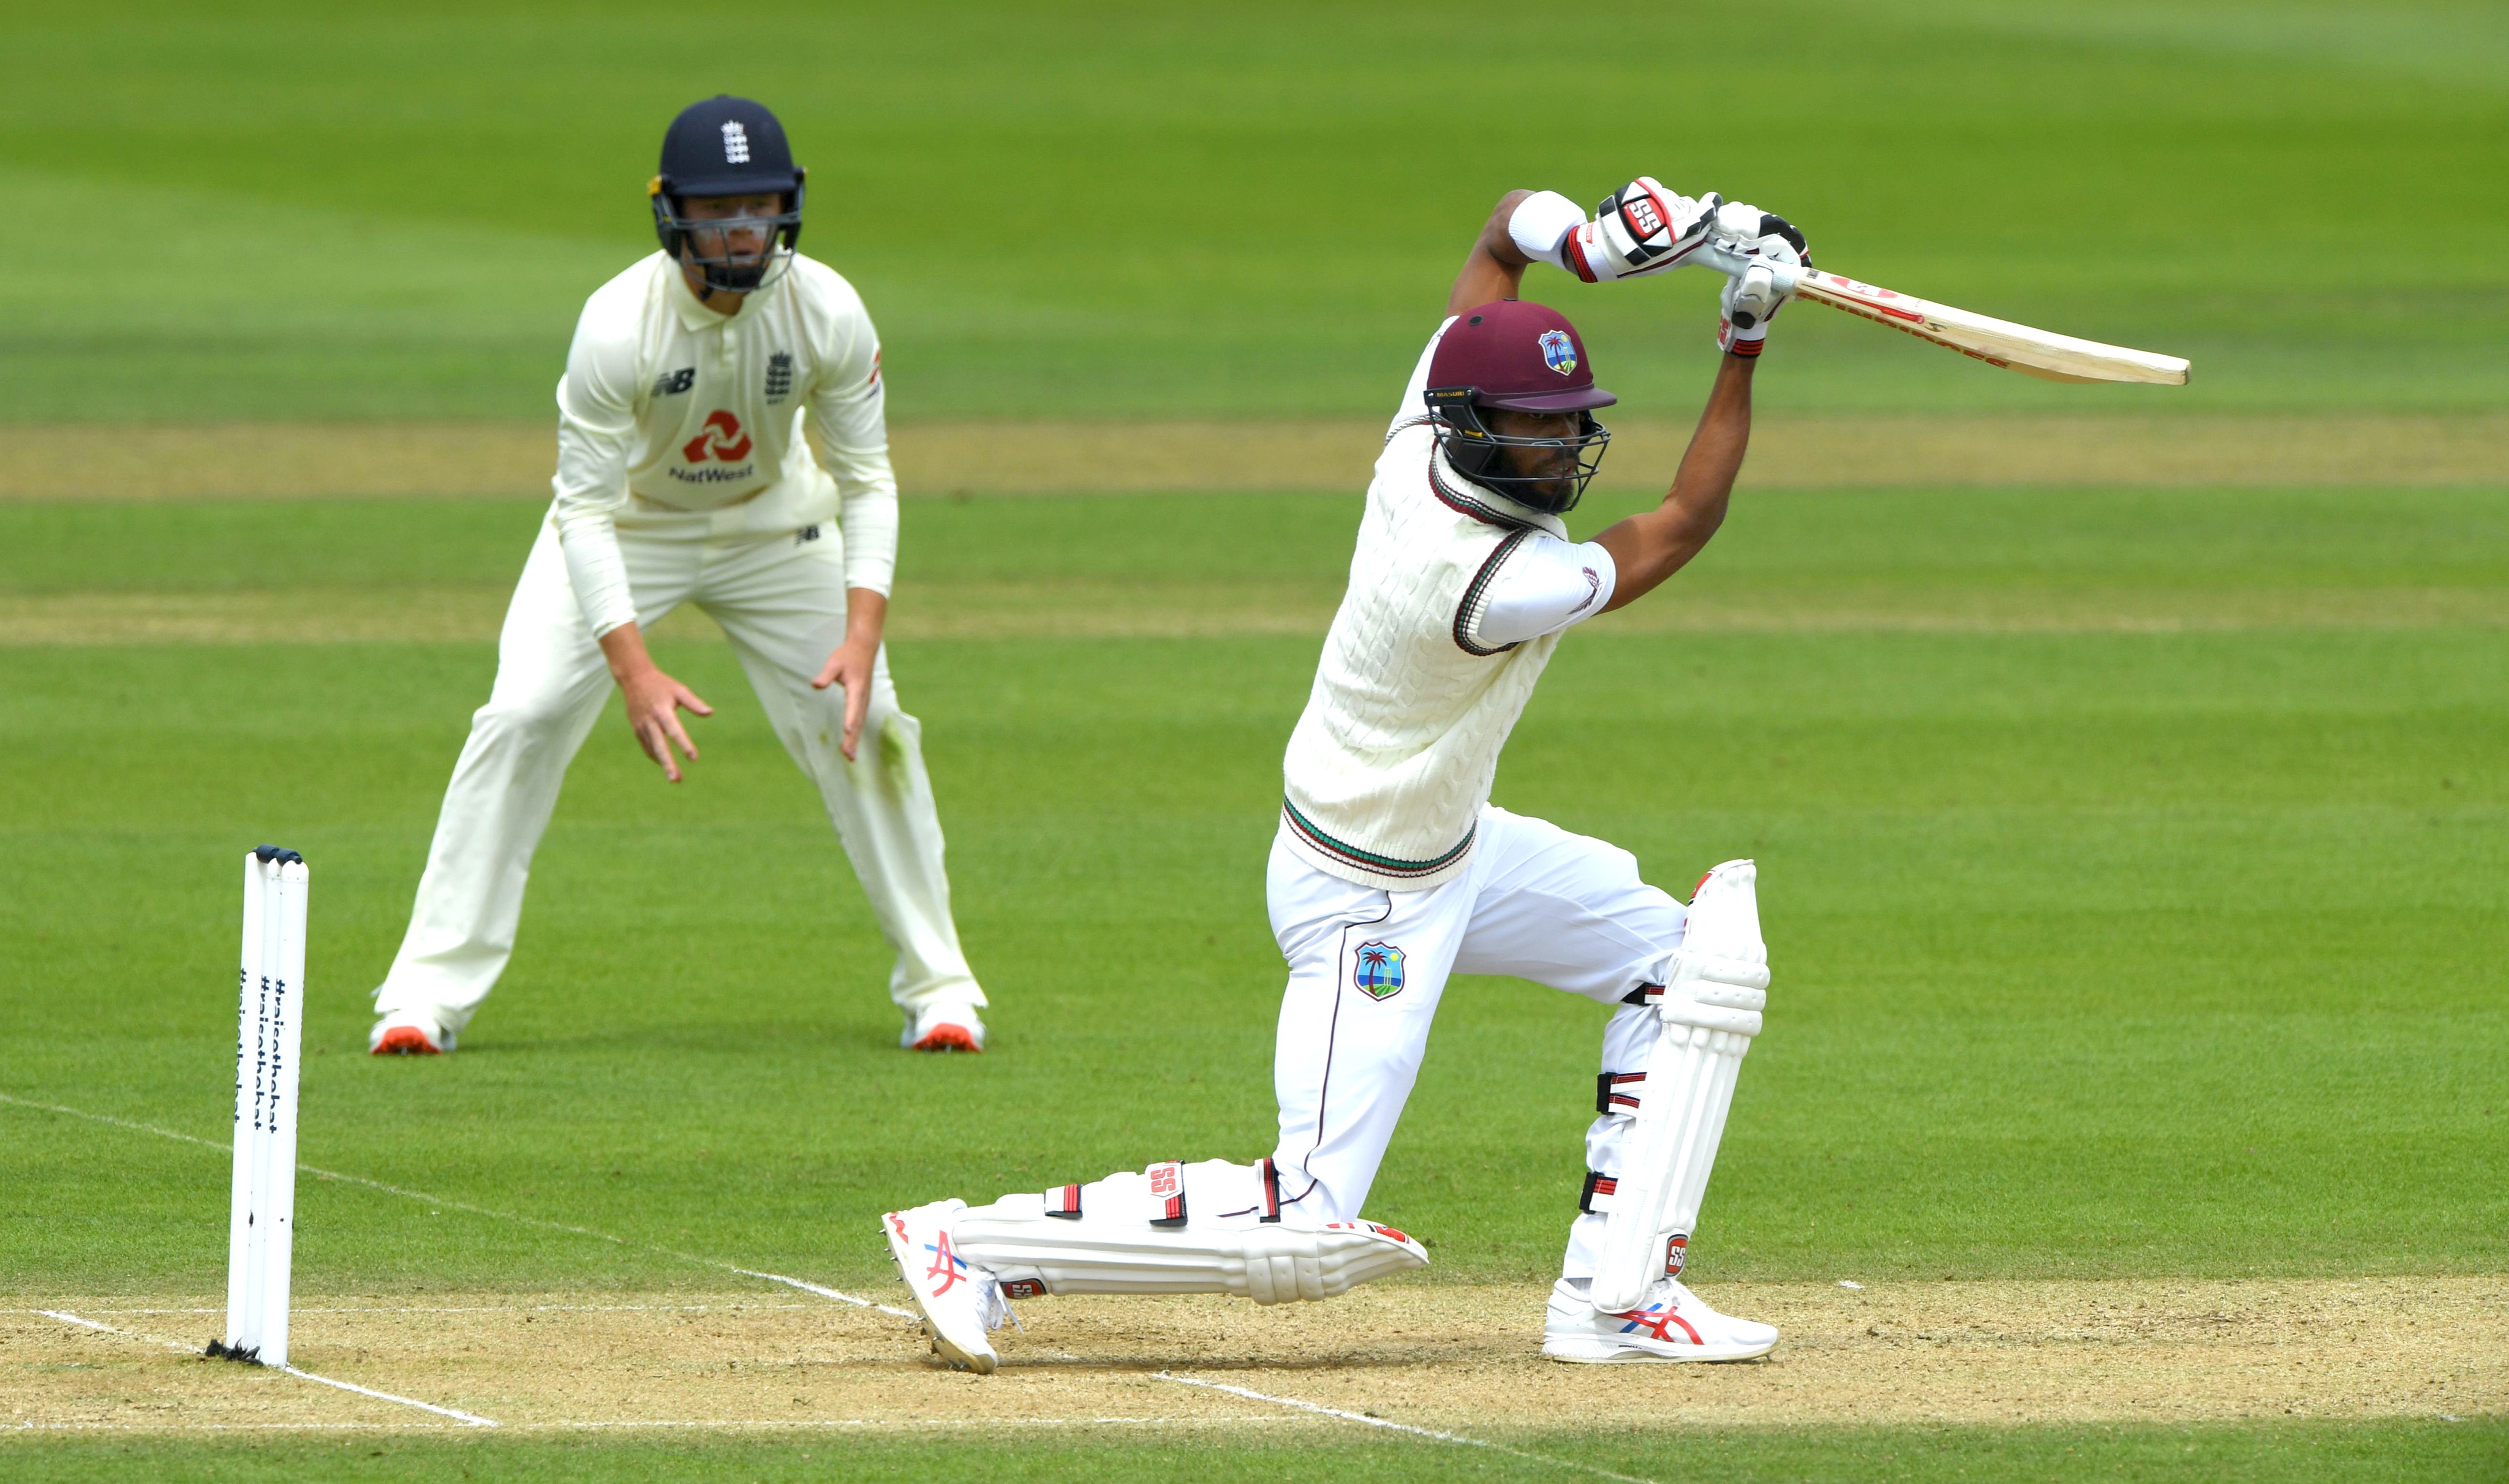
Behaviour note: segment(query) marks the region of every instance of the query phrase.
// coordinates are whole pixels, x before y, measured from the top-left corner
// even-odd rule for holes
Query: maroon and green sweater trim
[[[1533,534],[1529,529],[1518,529],[1502,539],[1477,572],[1458,605],[1451,629],[1451,637],[1459,649],[1477,657],[1485,657],[1505,652],[1518,646],[1514,643],[1485,648],[1476,644],[1470,637],[1472,627],[1485,600],[1487,590],[1499,570],[1516,549]]]
[[[1335,860],[1381,876],[1409,879],[1433,875],[1451,867],[1468,853],[1477,835],[1477,824],[1456,846],[1440,856],[1426,861],[1409,861],[1366,851],[1336,839],[1318,829],[1285,798],[1283,815],[1294,834],[1313,849]]]

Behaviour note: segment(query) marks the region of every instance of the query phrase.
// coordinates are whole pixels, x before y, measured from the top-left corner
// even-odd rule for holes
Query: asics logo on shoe
[[[925,1274],[926,1279],[940,1279],[931,1291],[935,1296],[945,1293],[961,1280],[961,1274],[967,1265],[953,1252],[948,1233],[937,1233],[935,1243],[925,1243],[923,1249],[934,1254],[933,1264]]]
[[[1670,1344],[1668,1329],[1669,1325],[1678,1325],[1694,1345],[1703,1343],[1697,1330],[1687,1321],[1681,1318],[1669,1304],[1623,1313],[1615,1317],[1630,1321],[1623,1326],[1622,1333],[1644,1331],[1647,1337]]]

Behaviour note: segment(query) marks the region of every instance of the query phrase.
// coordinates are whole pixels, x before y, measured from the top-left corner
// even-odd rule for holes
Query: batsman
[[[886,1215],[887,1237],[940,1355],[986,1373],[1007,1299],[1073,1292],[1230,1292],[1264,1303],[1322,1298],[1428,1261],[1421,1243],[1361,1213],[1423,1058],[1442,992],[1454,972],[1523,977],[1608,1008],[1582,1182],[1544,1326],[1543,1353],[1574,1363],[1744,1359],[1770,1352],[1776,1329],[1716,1312],[1680,1280],[1742,1057],[1760,1026],[1768,977],[1748,860],[1711,871],[1687,906],[1642,878],[1629,852],[1489,802],[1500,751],[1565,630],[1650,593],[1698,555],[1721,525],[1748,439],[1753,376],[1773,319],[1806,256],[1800,232],[1755,206],[1679,196],[1644,176],[1607,198],[1592,219],[1554,192],[1508,194],[1481,229],[1403,394],[1370,483],[1345,593],[1285,760],[1286,794],[1267,870],[1268,915],[1290,971],[1276,1039],[1277,1142],[1254,1164],[1172,1162],[972,1207],[952,1199]],[[1538,261],[1592,282],[1650,276],[1699,262],[1724,272],[1719,366],[1698,428],[1662,503],[1579,543],[1564,526],[1610,438],[1594,413],[1614,403],[1568,319],[1517,296],[1522,274]]]
[[[718,96],[687,107],[670,124],[648,194],[660,247],[602,285],[585,303],[559,387],[555,493],[503,622],[496,678],[450,781],[405,938],[376,998],[370,1049],[379,1055],[449,1053],[512,953],[531,858],[549,821],[565,771],[617,686],[638,743],[673,784],[698,752],[679,713],[712,714],[698,694],[655,664],[643,633],[685,602],[720,623],[780,741],[818,793],[895,956],[887,987],[903,1015],[901,1045],[924,1051],[982,1051],[986,999],[959,947],[917,720],[901,709],[881,643],[898,537],[898,500],[887,449],[879,336],[857,291],[832,268],[797,252],[805,185],[776,116],[751,99]]]

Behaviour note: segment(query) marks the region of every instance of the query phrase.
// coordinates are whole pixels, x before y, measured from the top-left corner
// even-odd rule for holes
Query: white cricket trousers
[[[1663,983],[1668,957],[1683,942],[1687,909],[1669,894],[1641,880],[1633,855],[1616,846],[1486,805],[1465,873],[1425,891],[1392,892],[1361,886],[1317,870],[1277,837],[1268,866],[1267,894],[1272,926],[1291,972],[1278,1022],[1275,1072],[1281,1136],[1274,1154],[1283,1203],[1310,1224],[1358,1218],[1421,1065],[1435,1013],[1451,973],[1516,976],[1616,1007],[1604,1030],[1600,1071],[1609,1074],[1644,1072],[1657,1036],[1657,1012],[1621,1002],[1643,985]],[[1617,1179],[1629,1114],[1599,1114],[1587,1134],[1588,1169]],[[1605,1218],[1586,1212],[1573,1220],[1561,1276],[1591,1279]],[[1562,1081],[1561,1097],[1591,1101],[1594,1085]],[[1561,1189],[1563,1210],[1578,1206],[1578,1192]]]
[[[733,541],[708,539],[709,518],[701,515],[618,532],[639,623],[648,629],[684,601],[693,603],[721,624],[785,749],[816,788],[884,936],[897,953],[889,983],[891,998],[910,1015],[929,1004],[984,1006],[987,1002],[963,956],[952,915],[941,831],[919,746],[919,722],[900,709],[881,650],[855,762],[842,757],[843,687],[816,690],[809,684],[843,636],[846,600],[841,532],[832,524],[797,534]],[[548,824],[565,772],[615,688],[603,654],[574,596],[554,525],[543,522],[505,618],[492,695],[477,713],[449,785],[406,937],[374,1003],[379,1013],[431,1013],[446,1029],[459,1032],[494,986],[512,950],[532,856]]]

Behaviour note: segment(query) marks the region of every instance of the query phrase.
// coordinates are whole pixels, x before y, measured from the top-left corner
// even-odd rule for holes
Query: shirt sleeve
[[[1574,543],[1530,530],[1510,537],[1494,551],[1466,595],[1455,628],[1458,637],[1473,653],[1490,653],[1543,635],[1560,631],[1600,612],[1614,594],[1617,569],[1608,550],[1593,542]]]
[[[809,421],[827,466],[839,487],[846,586],[888,594],[892,586],[899,526],[897,486],[888,452],[884,421],[884,386],[878,334],[866,311],[847,288],[847,302],[831,318],[832,337],[841,343],[824,348],[820,373],[809,401]]]
[[[1456,316],[1450,315],[1443,319],[1423,350],[1405,388],[1403,398],[1389,427],[1389,434],[1406,421],[1425,415],[1427,410],[1422,398],[1427,386],[1432,360],[1446,329],[1454,323]]]
[[[615,516],[627,503],[626,470],[636,427],[636,353],[632,318],[624,325],[611,323],[602,295],[596,295],[583,312],[556,395],[559,412],[558,455],[552,509],[573,589],[587,622],[596,638],[635,619],[635,609],[616,533]]]

